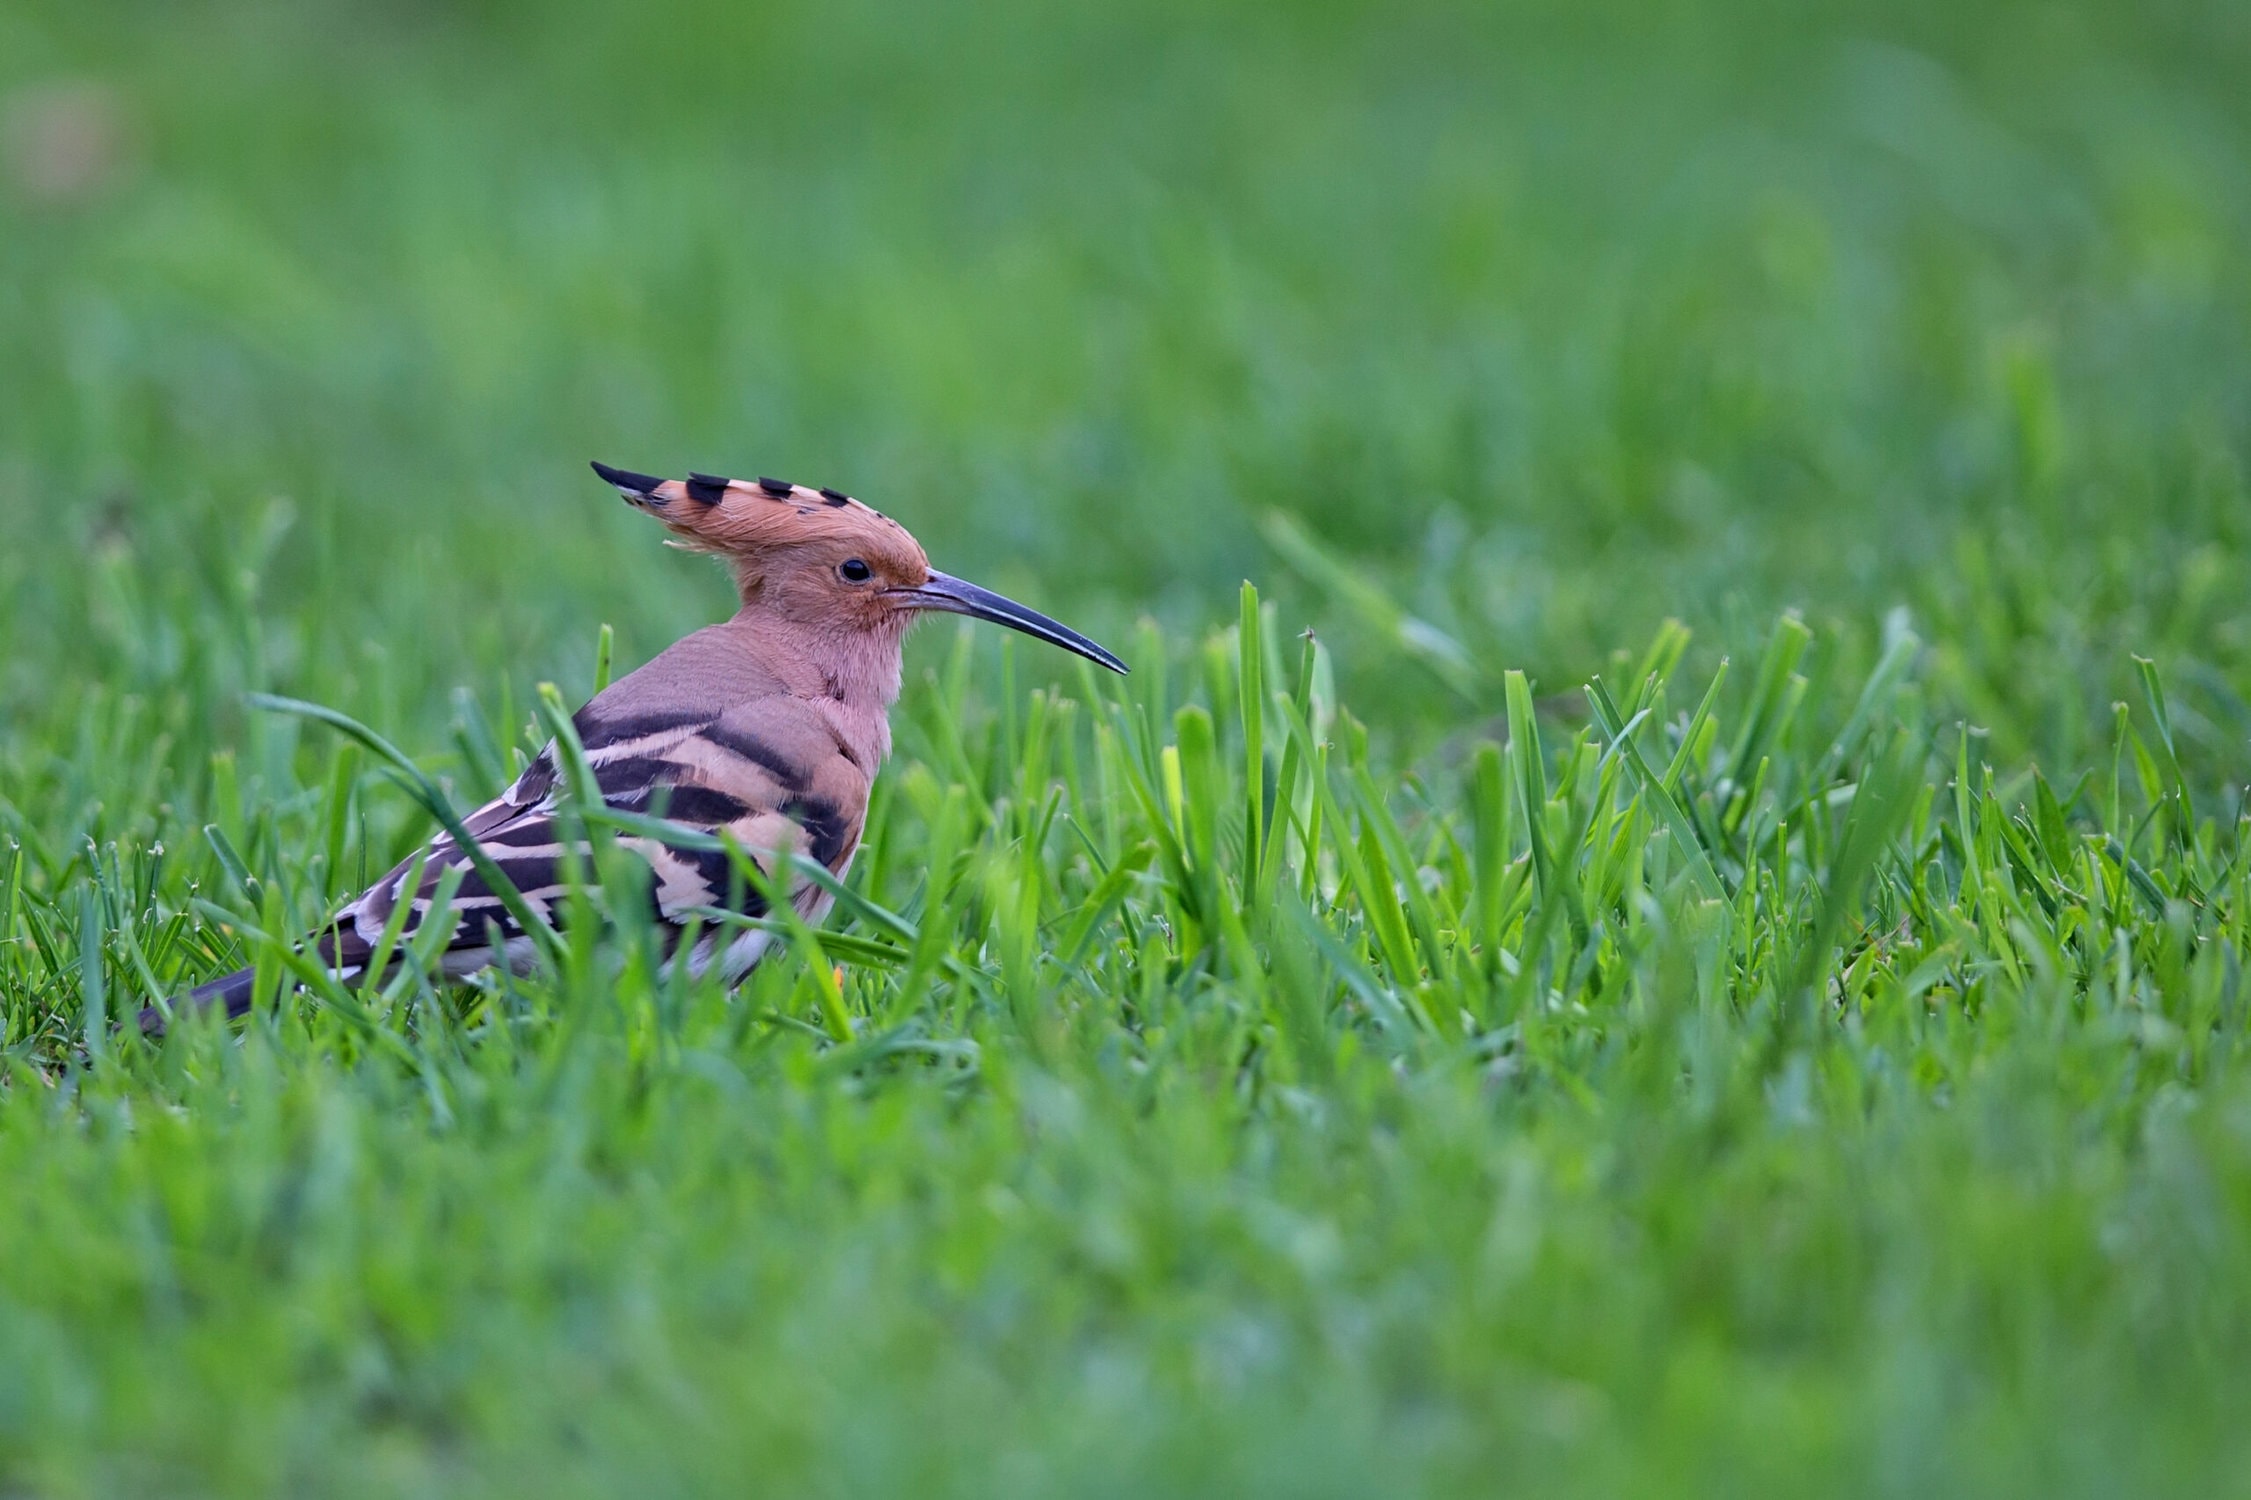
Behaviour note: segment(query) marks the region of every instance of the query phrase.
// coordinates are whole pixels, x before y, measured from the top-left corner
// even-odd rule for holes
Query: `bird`
[[[773,938],[764,928],[718,930],[697,915],[721,907],[754,917],[767,909],[714,839],[725,835],[786,884],[788,857],[802,854],[842,879],[860,842],[873,783],[892,746],[888,715],[901,690],[903,640],[918,618],[941,612],[1002,624],[1124,675],[1127,664],[1085,635],[1004,596],[932,568],[922,547],[899,522],[844,492],[764,477],[749,481],[698,474],[671,481],[595,462],[592,469],[632,507],[660,521],[677,545],[718,557],[731,571],[740,606],[728,620],[696,630],[596,694],[571,719],[594,783],[608,807],[639,816],[615,842],[648,865],[650,917],[672,952],[692,928],[698,933],[685,958],[696,973],[716,962],[732,983],[750,971]],[[457,878],[440,967],[456,980],[503,963],[521,971],[532,963],[536,944],[460,842],[444,831],[347,904],[301,946],[342,983],[362,982],[378,951],[398,952],[432,915],[442,880]],[[504,792],[460,820],[461,828],[542,920],[560,914],[573,854],[586,855],[583,831],[558,807],[569,778],[552,739]],[[255,970],[244,968],[194,987],[172,1009],[249,1011]],[[833,898],[818,881],[788,883],[790,904],[817,925]],[[154,1005],[140,1013],[143,1031],[161,1036],[169,1018]],[[405,902],[400,941],[385,949],[381,939]]]

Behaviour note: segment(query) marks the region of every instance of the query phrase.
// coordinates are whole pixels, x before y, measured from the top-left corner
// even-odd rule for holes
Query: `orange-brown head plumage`
[[[744,607],[788,631],[863,638],[890,651],[895,692],[897,646],[908,624],[924,612],[951,612],[1000,623],[1068,649],[1122,674],[1126,667],[1114,655],[1068,627],[982,588],[933,570],[921,546],[899,523],[839,490],[809,488],[778,479],[734,480],[698,474],[673,482],[596,463],[592,467],[632,505],[658,517],[684,547],[721,556],[732,569]]]
[[[892,591],[919,589],[931,574],[927,556],[912,536],[894,520],[838,490],[809,488],[774,479],[733,480],[692,473],[686,481],[663,481],[597,464],[594,468],[633,505],[657,517],[684,547],[716,555],[728,563],[745,604],[762,603],[802,619],[833,617],[838,624],[873,623],[885,609],[877,602]]]

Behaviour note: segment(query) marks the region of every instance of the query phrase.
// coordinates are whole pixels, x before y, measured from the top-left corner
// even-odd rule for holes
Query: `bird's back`
[[[771,873],[776,850],[795,849],[841,875],[859,842],[873,771],[815,701],[787,690],[778,676],[743,649],[728,625],[694,633],[605,690],[573,717],[587,765],[606,805],[678,825],[692,838],[676,841],[631,832],[616,841],[650,865],[652,918],[675,935],[714,907],[757,915],[765,905],[723,851],[692,846],[712,836],[728,835]],[[529,946],[519,926],[452,838],[441,835],[420,851],[421,873],[407,889],[416,859],[405,861],[338,915],[343,943],[328,956],[344,975],[375,946],[401,900],[410,901],[409,932],[427,918],[438,885],[452,866],[462,870],[450,910],[455,924],[445,966],[464,973],[495,961],[489,937],[494,928],[516,958]],[[552,919],[564,890],[568,851],[557,809],[564,783],[555,747],[550,743],[507,791],[465,819],[466,828],[538,914]],[[792,899],[810,919],[826,910],[826,892],[799,881]],[[762,944],[745,942],[726,951],[730,968],[746,967]]]

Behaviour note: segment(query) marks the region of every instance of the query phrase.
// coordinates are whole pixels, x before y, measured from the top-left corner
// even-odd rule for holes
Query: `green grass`
[[[2221,1494],[2251,1488],[2251,868],[2243,817],[2251,717],[2251,36],[2242,7],[1101,6],[26,4],[0,12],[0,1493],[89,1494]],[[288,977],[286,941],[433,826],[379,753],[251,694],[311,700],[374,729],[466,806],[538,746],[543,683],[590,692],[607,621],[621,667],[728,608],[727,589],[586,475],[584,460],[840,483],[911,524],[939,562],[1087,627],[1136,663],[1122,683],[1024,643],[935,628],[913,643],[898,744],[839,913],[731,995],[659,974],[624,902],[616,945],[573,938],[541,974],[442,992],[410,973],[379,995],[314,981],[236,1033],[203,1021],[147,1048],[115,1018],[239,961]]]

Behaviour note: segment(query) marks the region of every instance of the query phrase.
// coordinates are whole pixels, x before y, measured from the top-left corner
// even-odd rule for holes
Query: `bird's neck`
[[[744,650],[775,675],[791,695],[811,701],[839,732],[871,774],[891,747],[887,712],[901,690],[903,640],[910,618],[901,614],[876,630],[844,633],[812,626],[755,603],[746,604],[726,625]]]

